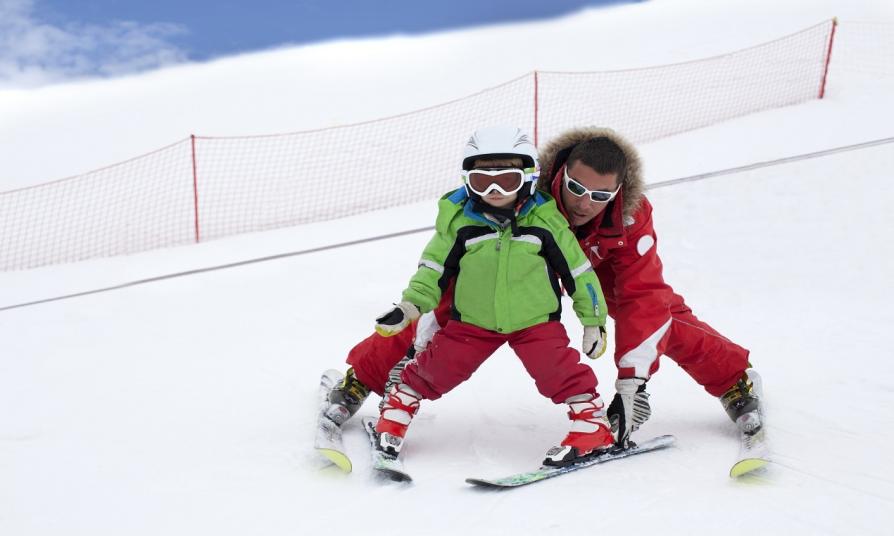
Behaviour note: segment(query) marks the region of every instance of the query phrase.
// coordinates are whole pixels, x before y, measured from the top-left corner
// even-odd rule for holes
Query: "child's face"
[[[492,191],[482,198],[485,203],[496,208],[505,208],[512,205],[516,200],[518,196],[517,192],[509,195],[505,195],[496,191]]]

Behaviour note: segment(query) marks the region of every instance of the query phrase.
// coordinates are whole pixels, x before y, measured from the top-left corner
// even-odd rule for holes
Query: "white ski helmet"
[[[530,136],[522,129],[512,126],[495,126],[476,130],[469,139],[464,148],[462,168],[465,172],[472,169],[476,160],[484,158],[495,159],[521,158],[525,172],[525,181],[531,183],[531,189],[521,188],[530,194],[536,186],[537,178],[539,174],[539,163],[537,151]]]

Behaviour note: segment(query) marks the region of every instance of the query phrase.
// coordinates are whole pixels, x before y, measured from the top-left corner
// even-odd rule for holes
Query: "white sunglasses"
[[[620,190],[621,184],[619,183],[617,188],[613,191],[597,190],[589,190],[580,183],[568,175],[567,165],[564,172],[564,183],[569,192],[578,197],[582,197],[587,194],[592,202],[601,203],[607,203],[614,199]]]
[[[465,183],[471,191],[481,196],[485,196],[491,192],[496,191],[504,195],[511,195],[521,190],[525,183],[526,170],[514,168],[493,170],[481,169],[474,169],[461,172]]]

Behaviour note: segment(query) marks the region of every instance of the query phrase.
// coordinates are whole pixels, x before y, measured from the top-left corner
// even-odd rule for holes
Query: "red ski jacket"
[[[614,319],[615,359],[619,369],[619,377],[635,377],[648,378],[657,368],[657,358],[661,352],[658,345],[670,327],[672,312],[689,311],[683,301],[663,279],[662,264],[655,247],[657,242],[652,220],[652,205],[644,198],[625,226],[621,208],[623,200],[616,197],[617,203],[609,207],[583,227],[574,229],[581,247],[587,255],[597,274],[605,296],[610,316]],[[566,213],[560,199],[564,166],[551,186],[561,211]]]
[[[551,192],[567,220],[568,214],[562,202],[563,176],[568,155],[576,144],[598,136],[610,138],[623,150],[627,159],[627,168],[619,193],[598,216],[582,226],[572,229],[598,275],[608,307],[609,314],[614,320],[615,358],[620,378],[637,377],[648,379],[658,368],[660,354],[667,354],[712,394],[718,395],[735,382],[748,365],[748,351],[737,345],[697,318],[679,295],[664,281],[662,263],[657,252],[657,238],[653,225],[651,205],[644,195],[645,187],[638,154],[630,143],[610,129],[584,128],[567,131],[540,150],[542,172],[538,187]]]

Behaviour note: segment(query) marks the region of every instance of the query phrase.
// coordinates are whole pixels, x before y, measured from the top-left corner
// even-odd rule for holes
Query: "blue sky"
[[[307,0],[298,2],[281,0],[257,0],[251,1],[209,0],[0,0],[0,84],[17,80],[27,86],[74,76],[111,76],[189,60],[199,61],[240,52],[260,50],[281,45],[307,43],[342,37],[371,36],[398,33],[420,33],[499,22],[509,22],[554,17],[589,6],[629,3],[636,0],[456,0],[448,2],[417,0]]]

